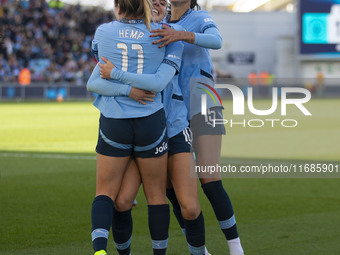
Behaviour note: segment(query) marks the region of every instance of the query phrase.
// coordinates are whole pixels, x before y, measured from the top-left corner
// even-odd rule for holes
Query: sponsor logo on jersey
[[[157,154],[161,153],[166,150],[168,149],[168,143],[167,142],[163,142],[161,146],[157,147],[156,148],[155,154],[157,155]]]

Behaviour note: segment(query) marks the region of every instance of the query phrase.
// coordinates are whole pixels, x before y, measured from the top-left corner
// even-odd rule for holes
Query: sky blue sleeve
[[[123,82],[124,84],[128,84],[132,86],[137,88],[155,92],[161,92],[171,80],[176,73],[176,69],[166,63],[162,63],[155,74],[139,74],[131,73],[119,70],[117,68],[113,68],[111,72],[111,78]]]
[[[166,49],[165,56],[163,60],[163,63],[165,63],[171,66],[176,69],[176,74],[178,73],[181,65],[182,57],[182,56],[184,45],[182,41],[178,41],[169,44]]]
[[[220,49],[222,46],[222,38],[220,34],[218,29],[215,27],[210,27],[205,30],[204,33],[195,33],[195,42],[194,44],[199,46],[202,47],[212,49]]]
[[[178,41],[169,44],[166,49],[165,56],[163,62],[168,62],[169,65],[173,65],[176,70],[176,75],[179,71],[182,59],[182,55],[184,47],[184,45],[182,41]],[[184,31],[185,29],[181,26],[177,24],[171,24],[167,26],[169,26],[174,29],[178,31]]]
[[[102,27],[98,27],[96,30],[94,37],[93,41],[92,39],[91,52],[95,57],[98,63],[99,60],[98,53],[98,37],[100,32],[100,28]]]
[[[105,96],[129,96],[131,90],[131,86],[125,84],[117,83],[116,84],[114,80],[109,80],[100,78],[100,70],[98,64],[97,64],[94,69],[87,83],[87,90]]]
[[[163,61],[157,70],[156,74],[138,74],[122,71],[114,67],[111,72],[111,78],[122,82],[125,84],[129,84],[137,88],[155,92],[161,92],[171,80],[175,74],[179,71],[183,49],[183,45],[181,42],[177,44],[177,43],[172,43],[167,46],[165,54]]]

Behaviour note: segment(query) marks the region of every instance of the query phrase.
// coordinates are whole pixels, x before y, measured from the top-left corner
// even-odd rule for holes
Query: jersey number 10
[[[142,45],[138,44],[131,44],[131,50],[137,50],[137,72],[138,74],[142,74],[143,73],[144,57],[143,49]],[[128,71],[128,45],[124,43],[118,43],[117,46],[118,49],[122,49],[122,71]]]

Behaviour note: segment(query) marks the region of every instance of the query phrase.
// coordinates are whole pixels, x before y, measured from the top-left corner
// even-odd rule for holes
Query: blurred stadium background
[[[112,1],[101,0],[91,1],[0,0],[0,230],[0,255],[24,254],[28,255],[59,254],[91,254],[90,227],[90,205],[95,191],[95,155],[94,150],[97,134],[98,112],[91,104],[94,95],[86,91],[86,82],[95,64],[89,50],[93,34],[97,26],[112,19]],[[246,95],[248,86],[253,88],[256,108],[267,109],[271,106],[271,87],[291,86],[308,88],[312,94],[312,100],[304,105],[314,115],[305,117],[297,108],[288,108],[289,113],[285,118],[296,119],[300,124],[294,129],[281,127],[245,128],[240,125],[227,129],[227,135],[223,138],[222,163],[226,165],[283,164],[321,163],[339,165],[340,153],[340,99],[340,13],[338,0],[201,0],[201,7],[209,12],[218,25],[224,41],[222,49],[211,52],[217,83],[230,83],[239,86]],[[223,181],[233,201],[241,237],[247,254],[264,255],[296,254],[300,255],[339,254],[340,194],[339,178],[338,174],[322,178],[295,178],[291,175],[284,178],[224,178]],[[146,202],[141,191],[138,196],[138,206],[133,210],[135,223],[132,250],[135,255],[144,255],[146,250],[151,250],[147,227]],[[201,204],[205,214],[208,247],[213,255],[227,254],[227,247],[208,202],[201,193]],[[175,255],[186,253],[186,243],[172,215],[168,254]],[[227,120],[264,119],[247,113],[239,119],[231,115],[232,104],[230,94],[219,91],[223,97],[224,115]],[[278,110],[270,118],[283,119]],[[113,247],[110,241],[109,249],[112,255]]]
[[[202,8],[208,10],[219,27],[224,43],[220,50],[211,51],[217,83],[231,83],[243,86],[270,85],[264,91],[266,96],[271,85],[280,86],[286,85],[303,86],[314,92],[320,90],[318,96],[328,96],[340,93],[338,78],[340,74],[340,20],[340,5],[338,1],[321,1],[303,0],[298,2],[291,0],[230,0],[226,1],[212,0],[200,0]],[[95,30],[98,25],[113,18],[112,10],[113,2],[105,0],[96,1],[80,0],[51,1],[39,0],[22,1],[14,0],[1,0],[0,15],[0,84],[0,100],[13,100],[40,99],[51,100],[58,99],[92,98],[91,94],[86,91],[85,84],[95,64],[90,52],[91,41]],[[26,74],[30,74],[30,81],[25,80]],[[21,81],[22,87],[19,82],[19,75]]]
[[[254,99],[268,99],[262,109],[269,109],[272,94],[272,88],[290,86],[307,88],[312,94],[312,101],[324,99],[335,99],[325,101],[325,112],[339,108],[336,103],[340,93],[340,1],[303,0],[299,1],[287,0],[200,0],[201,7],[208,11],[216,22],[223,38],[223,47],[219,50],[210,50],[215,69],[214,73],[217,83],[238,85],[247,96],[248,88],[253,88]],[[85,0],[46,1],[42,0],[1,0],[0,17],[0,34],[1,38],[0,51],[0,102],[38,101],[92,100],[95,96],[86,90],[86,82],[96,62],[90,52],[91,40],[98,25],[113,19],[112,8],[114,3],[110,0],[91,1]],[[231,100],[231,95],[225,90],[218,90],[224,99]],[[225,107],[225,115],[227,119],[231,118],[231,107]]]

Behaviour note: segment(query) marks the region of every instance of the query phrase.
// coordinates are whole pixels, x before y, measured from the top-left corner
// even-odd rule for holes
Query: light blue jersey
[[[153,45],[154,38],[150,38],[150,33],[146,26],[142,20],[129,20],[124,19],[103,24],[97,28],[94,39],[92,43],[92,50],[97,53],[98,57],[104,56],[113,63],[120,70],[140,74],[150,74],[155,73],[162,62],[165,54],[165,49],[159,49],[157,45]],[[136,118],[151,115],[163,107],[160,93],[156,93],[154,102],[143,105],[125,96],[103,96],[99,95],[95,100],[94,104],[106,118]],[[151,29],[159,29],[162,25],[159,23],[151,23]]]
[[[132,86],[138,88],[144,88],[148,90],[154,91],[155,86],[164,82],[164,80],[171,80],[162,92],[162,103],[163,103],[166,116],[166,121],[168,137],[170,138],[176,135],[188,126],[187,115],[187,109],[184,102],[181,90],[178,83],[178,75],[169,77],[169,66],[178,71],[181,64],[181,57],[183,49],[183,45],[181,41],[180,42],[172,43],[166,47],[166,53],[163,62],[157,70],[155,74],[136,74],[128,72],[123,72],[115,68],[112,70],[111,75],[112,80],[101,79],[99,76],[99,68],[97,64],[88,82],[88,90],[102,95],[111,96],[124,96],[128,97]],[[181,26],[175,24],[171,24],[172,27],[177,30],[184,30]],[[120,85],[119,81],[125,83]],[[151,102],[147,102],[148,105]]]
[[[172,79],[166,88],[162,92],[163,99],[163,103],[166,116],[166,123],[167,127],[168,137],[171,138],[176,135],[190,125],[187,119],[188,111],[186,106],[184,100],[181,89],[179,85],[179,75],[175,75]],[[183,27],[178,24],[168,24],[174,29],[180,31],[184,30]],[[183,59],[184,51],[182,55],[182,61]],[[183,64],[183,60],[181,64]]]
[[[222,40],[216,25],[209,14],[205,11],[196,11],[189,9],[179,20],[174,22],[184,27],[186,31],[197,33],[195,44],[192,44],[184,42],[184,49],[182,57],[182,62],[179,77],[179,82],[188,111],[189,112],[188,119],[191,119],[193,115],[197,114],[201,111],[200,96],[204,92],[195,86],[201,82],[210,86],[214,86],[213,78],[212,74],[213,70],[213,66],[209,52],[209,48],[208,47],[217,49],[220,44],[221,44]],[[216,35],[208,38],[215,38],[215,42],[211,41],[207,44],[207,41],[203,42],[204,38],[202,34],[209,30]],[[213,102],[208,95],[208,108],[215,106],[215,102]],[[191,100],[192,101],[196,101],[190,103],[190,98],[198,98],[200,100]],[[193,77],[195,80],[194,85],[192,81]],[[211,46],[208,46],[210,42]],[[210,84],[207,84],[208,80]]]
[[[163,97],[163,101],[166,118],[166,122],[168,137],[171,138],[176,135],[190,125],[187,120],[187,110],[178,81],[178,75],[176,75],[170,82],[166,88],[162,92]]]
[[[187,120],[187,110],[182,94],[181,90],[178,83],[178,74],[171,79],[171,80],[162,92],[162,101],[164,108],[166,119],[166,124],[168,137],[171,138],[176,135],[188,126],[189,124]],[[99,76],[100,72],[97,64],[89,80],[92,84],[90,90],[101,95],[112,96],[124,96],[128,97],[132,86],[118,83],[118,81],[114,80],[109,80],[98,78],[92,76]],[[139,80],[134,80],[134,86],[139,86],[144,83],[145,78],[145,74],[137,74]],[[130,79],[129,73],[125,73],[128,74],[125,78],[126,81]],[[151,102],[147,102],[148,105]]]

